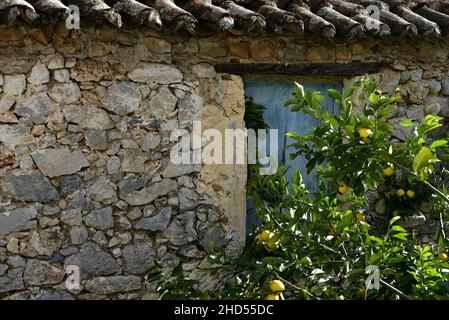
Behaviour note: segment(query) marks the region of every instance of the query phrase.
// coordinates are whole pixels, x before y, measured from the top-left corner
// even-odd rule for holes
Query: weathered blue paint
[[[259,82],[245,82],[245,95],[248,97],[253,97],[255,103],[265,106],[264,119],[271,129],[278,129],[278,144],[279,148],[278,163],[284,163],[290,167],[286,178],[291,179],[295,170],[299,170],[303,177],[304,182],[309,188],[314,189],[317,187],[317,180],[314,173],[306,174],[306,162],[304,158],[298,157],[293,160],[289,160],[289,155],[294,150],[284,148],[293,142],[290,138],[285,137],[285,134],[292,131],[302,135],[309,132],[311,128],[317,125],[316,120],[300,112],[292,112],[287,108],[284,107],[284,102],[291,97],[294,85],[293,83]],[[341,84],[319,84],[307,83],[303,85],[305,90],[314,91],[321,91],[326,98],[322,103],[322,108],[330,113],[336,113],[336,108],[335,102],[327,95],[327,90],[331,88],[341,92]],[[248,232],[252,224],[257,223],[256,218],[251,209],[251,205],[248,203]]]

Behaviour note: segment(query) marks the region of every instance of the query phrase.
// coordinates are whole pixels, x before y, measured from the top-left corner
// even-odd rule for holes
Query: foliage
[[[232,260],[222,252],[220,268],[228,271],[228,277],[223,280],[223,289],[213,297],[221,299],[257,299],[278,297],[289,299],[449,299],[449,263],[441,254],[448,251],[444,227],[449,201],[443,178],[435,169],[449,154],[447,139],[430,139],[429,133],[441,126],[442,118],[429,114],[421,124],[406,119],[399,124],[414,132],[402,140],[395,137],[392,116],[398,96],[383,94],[371,78],[362,78],[343,96],[331,88],[327,94],[337,102],[338,115],[322,111],[320,102],[324,99],[320,92],[305,92],[302,86],[296,83],[293,95],[285,104],[293,112],[302,112],[318,120],[318,125],[312,129],[310,134],[302,135],[292,132],[286,134],[291,140],[292,159],[305,156],[308,173],[317,168],[318,191],[310,192],[304,185],[300,173],[296,171],[291,182],[285,176],[287,168],[282,165],[274,176],[261,176],[254,171],[248,184],[248,194],[259,217],[264,223],[254,230],[241,257]],[[423,202],[431,204],[441,223],[432,244],[419,243],[399,222],[416,211]],[[387,218],[383,229],[375,231],[366,220],[367,194],[368,190],[385,199]],[[380,273],[380,289],[365,290],[368,266],[377,266]],[[274,279],[282,281],[286,287],[282,294],[272,292],[268,283]],[[259,123],[260,117],[252,114],[253,123]],[[254,109],[256,113],[263,110],[260,106]],[[356,111],[354,101],[360,106]]]

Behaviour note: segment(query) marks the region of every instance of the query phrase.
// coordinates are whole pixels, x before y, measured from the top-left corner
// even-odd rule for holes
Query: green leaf
[[[392,218],[389,222],[389,226],[391,227],[394,223],[400,219],[402,218],[400,216],[396,216]]]
[[[411,121],[412,120],[406,119],[400,122],[400,124],[401,126],[406,127],[413,125],[413,122]]]
[[[445,146],[448,142],[447,140],[438,140],[434,141],[430,146],[430,149],[434,149],[436,148]]]
[[[338,101],[342,100],[341,99],[341,96],[337,90],[333,89],[328,89],[328,95],[332,98]]]
[[[413,170],[414,170],[416,174],[422,167],[426,166],[432,157],[432,152],[429,148],[425,147],[422,147],[421,149],[415,157],[413,165]]]

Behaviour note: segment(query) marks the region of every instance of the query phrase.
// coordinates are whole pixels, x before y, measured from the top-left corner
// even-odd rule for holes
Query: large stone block
[[[50,182],[42,173],[37,170],[29,170],[24,171],[17,171],[4,178],[2,185],[2,188],[5,193],[11,195],[16,199],[20,201],[36,202],[44,202],[54,200],[58,200],[60,196],[59,194]]]
[[[136,82],[151,83],[165,84],[176,83],[181,83],[183,76],[179,69],[173,66],[169,65],[153,63],[139,63],[134,70],[133,70],[127,75],[130,79]]]
[[[62,149],[49,149],[39,150],[32,153],[31,156],[41,172],[45,175],[49,177],[53,177],[73,174],[79,171],[83,168],[89,166],[89,163],[86,158],[81,151],[77,150],[77,151],[72,152],[67,148]]]
[[[37,223],[35,219],[37,215],[36,209],[32,208],[20,208],[12,211],[7,211],[0,214],[0,235],[4,235],[8,234],[12,232],[17,232],[32,229],[36,227]]]

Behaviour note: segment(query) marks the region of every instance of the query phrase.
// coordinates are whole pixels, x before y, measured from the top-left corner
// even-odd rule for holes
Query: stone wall
[[[212,63],[238,60],[242,62],[314,62],[383,61],[391,64],[391,68],[378,75],[387,90],[399,85],[405,98],[395,116],[421,118],[428,112],[448,115],[449,75],[447,68],[448,42],[427,40],[417,43],[404,39],[393,43],[382,40],[368,40],[351,44],[328,44],[291,36],[234,37],[221,35],[211,38],[200,39],[177,35],[164,35],[145,30],[116,30],[105,26],[71,33],[61,24],[49,30],[17,26],[0,28],[0,225],[0,298],[48,299],[52,298],[83,299],[95,298],[146,299],[155,298],[154,287],[143,278],[159,261],[168,273],[179,265],[193,278],[201,280],[202,289],[214,290],[216,283],[205,257],[212,246],[225,248],[230,254],[237,255],[243,247],[245,238],[245,203],[246,165],[173,165],[168,159],[174,143],[169,139],[173,128],[192,129],[192,121],[201,120],[204,128],[242,128],[244,111],[243,82],[239,76],[216,73]],[[70,265],[80,266],[82,287],[78,290],[67,290],[65,268]]]

